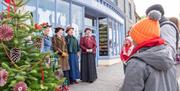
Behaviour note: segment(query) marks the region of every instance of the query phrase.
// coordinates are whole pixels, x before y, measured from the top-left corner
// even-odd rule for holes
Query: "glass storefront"
[[[96,23],[95,25],[96,21],[96,19],[89,17],[85,17],[85,23],[84,21],[85,25],[85,26],[96,27]]]
[[[42,5],[40,1],[38,4],[39,4],[38,7],[38,12],[37,15],[38,13],[37,17],[38,15],[37,21],[40,23],[47,22],[52,25],[55,26],[55,2],[54,4],[55,0],[47,0],[42,2],[44,3]]]
[[[57,17],[56,19],[57,23],[56,26],[62,25],[60,26],[66,27],[69,23],[70,25],[69,18],[70,8],[69,10],[70,6],[71,5],[67,2],[61,0],[57,0],[57,5],[56,3],[57,7],[57,15],[56,13]]]
[[[34,0],[30,0],[27,4],[27,5],[22,8],[26,11],[30,11],[33,15],[33,17],[34,21],[38,20],[36,19],[37,17],[36,10],[36,6],[33,6],[37,4],[35,3],[38,1]]]
[[[74,4],[72,4],[72,14],[71,12],[72,16],[72,26],[73,26],[75,30],[74,34],[78,40],[79,38],[80,40],[80,35],[82,35],[83,31],[83,17],[84,19],[83,8],[82,7]]]
[[[72,25],[75,29],[75,34],[74,34],[79,40],[81,36],[82,36],[84,32],[84,28],[88,27],[92,29],[93,31],[93,33],[97,39],[97,43],[98,43],[97,47],[99,51],[96,53],[99,53],[98,56],[111,56],[111,57],[119,55],[120,49],[125,36],[124,35],[125,31],[124,30],[124,25],[119,22],[118,22],[113,19],[112,19],[107,15],[101,14],[98,11],[94,10],[94,13],[98,12],[99,13],[97,14],[92,14],[91,16],[92,11],[88,12],[85,8],[87,7],[80,4],[79,5],[76,1],[76,5],[72,0],[72,3],[69,2],[69,0],[46,0],[42,2],[41,2],[38,0],[30,0],[26,6],[24,8],[27,10],[32,12],[35,22],[40,23],[47,22],[55,27],[60,25],[64,27],[65,29],[68,25]],[[0,2],[0,9],[1,11],[3,7]],[[105,16],[98,16],[98,14],[104,15]],[[84,0],[76,0],[79,1],[83,1],[87,2]],[[89,13],[84,13],[87,12]],[[87,15],[88,14],[89,14],[91,15]]]
[[[96,22],[97,24],[97,19],[95,17],[89,16],[86,15],[84,19],[84,23],[85,27],[83,28],[87,28],[87,27],[92,29],[93,31],[92,32],[95,37],[96,37],[97,26]]]
[[[109,56],[115,56],[119,55],[121,46],[120,44],[122,43],[121,40],[122,40],[121,35],[121,31],[123,31],[120,27],[120,23],[119,23],[116,21],[110,18],[108,20],[108,37],[109,35],[108,39],[109,51]]]
[[[120,30],[120,26],[118,25],[121,25],[116,22],[116,29],[117,31],[115,37],[116,35],[116,43],[117,55],[121,54],[120,53],[120,47],[121,49],[120,42],[121,44],[120,40],[121,39],[120,35],[121,37],[120,32],[121,31],[123,30]]]
[[[2,0],[0,0],[0,11],[4,10],[3,9]]]
[[[107,18],[102,18],[100,19],[99,20],[99,55],[102,56],[108,56],[108,25]]]
[[[113,37],[114,39],[113,32],[113,21],[110,19],[108,19],[108,31],[109,41],[108,39],[109,47],[109,56],[112,56],[113,54]]]

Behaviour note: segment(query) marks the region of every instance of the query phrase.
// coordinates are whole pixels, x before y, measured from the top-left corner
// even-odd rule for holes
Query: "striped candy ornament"
[[[28,88],[26,83],[21,81],[22,82],[19,82],[14,86],[13,91],[27,91]]]
[[[10,41],[13,37],[13,30],[9,25],[3,24],[5,25],[1,25],[0,28],[0,40],[3,41]]]
[[[0,87],[4,86],[7,82],[8,76],[8,72],[4,69],[0,68]]]

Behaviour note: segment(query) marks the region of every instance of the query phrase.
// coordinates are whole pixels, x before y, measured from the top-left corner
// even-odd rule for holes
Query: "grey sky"
[[[141,16],[145,15],[145,10],[150,6],[154,4],[160,4],[164,7],[165,11],[165,16],[168,17],[178,17],[180,20],[180,0],[134,0],[134,1],[136,5],[136,9],[137,13]]]

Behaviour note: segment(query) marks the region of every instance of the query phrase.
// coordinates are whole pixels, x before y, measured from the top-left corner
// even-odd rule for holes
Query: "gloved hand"
[[[65,57],[69,56],[68,55],[67,53],[63,52],[62,51],[62,56]]]

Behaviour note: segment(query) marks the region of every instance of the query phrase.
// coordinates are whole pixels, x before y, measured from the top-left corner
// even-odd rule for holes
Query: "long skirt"
[[[70,82],[77,81],[75,80],[80,78],[79,66],[78,62],[78,58],[77,54],[69,54],[69,58],[70,72]]]
[[[89,53],[82,53],[81,56],[81,80],[84,82],[92,82],[96,80],[97,78],[96,64],[95,61],[95,54]]]

